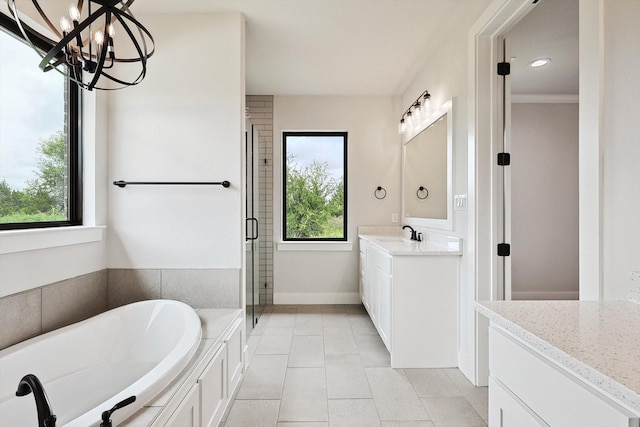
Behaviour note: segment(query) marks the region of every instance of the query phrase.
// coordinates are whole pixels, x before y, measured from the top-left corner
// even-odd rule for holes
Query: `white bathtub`
[[[201,338],[201,324],[198,316],[191,307],[180,302],[167,300],[154,300],[130,304],[104,313],[81,322],[42,335],[0,351],[0,427],[37,427],[37,414],[33,393],[23,397],[14,396],[19,382],[25,374],[34,374],[40,379],[48,396],[53,412],[57,417],[57,426],[80,427],[99,426],[102,412],[130,396],[136,395],[136,402],[115,412],[112,417],[115,426],[134,413],[169,384],[186,365],[197,349]]]

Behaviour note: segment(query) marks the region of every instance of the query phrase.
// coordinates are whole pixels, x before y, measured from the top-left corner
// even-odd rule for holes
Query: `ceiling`
[[[466,31],[492,0],[182,0],[137,0],[132,8],[134,13],[215,13],[238,11],[246,15],[246,79],[247,95],[400,95],[426,64],[431,53],[453,31]]]
[[[579,0],[542,0],[508,33],[507,38],[511,46],[511,81],[513,94],[556,95],[578,95],[579,57]],[[528,65],[534,60],[539,58],[550,58],[551,62],[546,66],[538,68],[532,68]]]

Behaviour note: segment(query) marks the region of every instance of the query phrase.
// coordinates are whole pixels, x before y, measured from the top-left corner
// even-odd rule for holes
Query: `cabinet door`
[[[165,425],[167,427],[200,427],[200,409],[199,388],[199,384],[194,384],[189,390],[187,394],[176,409]]]
[[[226,357],[227,353],[226,344],[222,344],[197,381],[200,387],[200,403],[201,409],[202,427],[213,427],[217,426],[222,417],[227,401],[227,364]]]
[[[507,389],[503,385],[500,381],[490,377],[489,380],[489,427],[550,427],[541,419],[516,396]]]
[[[373,245],[368,245],[366,255],[366,281],[365,283],[367,287],[366,293],[369,314],[374,324],[377,324],[378,310],[378,295],[375,278],[376,268],[376,253],[378,252]]]
[[[366,283],[366,249],[359,252],[359,262],[360,266],[359,273],[359,288],[360,298],[363,304],[367,310],[369,310],[368,301],[366,294],[367,290]],[[360,246],[361,244],[361,249],[363,249],[363,244],[361,240]]]
[[[233,330],[225,340],[227,352],[228,380],[228,396],[231,397],[240,381],[243,372],[244,364],[243,337],[245,329],[242,325],[242,320],[238,319],[236,322]]]
[[[392,305],[391,301],[392,295],[392,277],[386,274],[379,269],[378,269],[376,277],[378,293],[379,293],[379,310],[378,317],[379,333],[388,350],[391,351],[391,309]]]

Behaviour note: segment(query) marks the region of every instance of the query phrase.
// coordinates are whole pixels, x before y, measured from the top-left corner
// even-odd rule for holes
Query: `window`
[[[347,241],[347,207],[346,203],[347,179],[347,132],[283,132],[284,190],[283,235],[285,241]]]
[[[78,225],[82,223],[81,172],[79,133],[79,91],[77,85],[56,71],[42,72],[38,66],[39,58],[21,36],[13,20],[0,13],[0,117],[0,230]],[[33,41],[45,52],[51,47],[32,36]]]

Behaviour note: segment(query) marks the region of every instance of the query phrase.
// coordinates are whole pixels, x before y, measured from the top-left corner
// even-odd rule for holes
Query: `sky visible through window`
[[[11,188],[21,190],[27,186],[26,181],[34,179],[37,168],[37,147],[40,140],[47,138],[64,128],[64,78],[56,70],[45,73],[38,67],[40,58],[32,48],[0,29],[0,182],[4,179]]]
[[[328,176],[340,182],[343,176],[344,162],[343,154],[344,140],[343,136],[315,136],[311,137],[301,136],[287,136],[287,154],[294,155],[293,162],[299,170],[309,166],[315,161],[321,164],[326,163]]]

